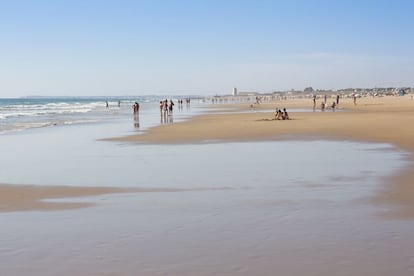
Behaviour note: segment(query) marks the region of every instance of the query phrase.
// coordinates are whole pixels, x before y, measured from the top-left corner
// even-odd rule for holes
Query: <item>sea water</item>
[[[414,227],[410,221],[390,221],[377,217],[386,208],[366,201],[388,184],[383,179],[407,165],[405,154],[389,144],[362,143],[353,141],[301,140],[236,143],[206,143],[179,145],[155,145],[101,141],[102,138],[138,133],[131,115],[93,123],[49,127],[0,136],[0,182],[14,184],[60,185],[157,188],[159,192],[104,195],[76,200],[97,203],[93,208],[63,211],[2,213],[0,219],[0,274],[10,275],[279,275],[411,275],[414,271],[414,246],[411,236]],[[160,124],[158,110],[155,105],[148,117],[155,124]],[[165,188],[179,189],[175,192],[161,192]],[[140,122],[146,120],[142,113]]]
[[[191,96],[132,96],[130,97],[35,97],[13,98],[0,98],[0,134],[19,132],[36,128],[43,128],[69,125],[88,124],[113,120],[129,117],[132,111],[132,106],[135,102],[139,102],[141,106],[140,112],[146,115],[153,114],[158,112],[159,101],[167,99],[175,101],[175,110],[188,110],[189,106],[185,102],[182,109],[178,104],[178,100],[184,100],[193,98],[193,105],[201,101],[201,97]]]

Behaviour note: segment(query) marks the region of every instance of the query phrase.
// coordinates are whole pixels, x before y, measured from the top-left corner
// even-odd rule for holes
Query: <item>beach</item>
[[[217,105],[221,108],[232,108],[243,112],[223,112],[217,115],[213,114],[198,116],[190,121],[184,123],[154,128],[149,132],[143,135],[123,137],[115,139],[121,141],[141,141],[153,143],[179,143],[213,141],[231,141],[276,140],[289,135],[352,140],[380,142],[390,142],[408,150],[414,149],[414,144],[411,140],[414,136],[414,129],[408,126],[413,122],[414,101],[407,97],[393,97],[367,98],[359,99],[357,105],[352,104],[352,99],[343,99],[336,111],[346,111],[344,112],[333,112],[329,110],[324,112],[300,112],[291,114],[291,121],[274,121],[274,109],[286,107],[287,109],[302,108],[307,108],[311,111],[312,105],[312,99],[299,99],[280,101],[269,103],[254,104],[252,108],[249,103],[237,104],[227,104]],[[266,112],[254,112],[262,109],[272,111]],[[315,110],[319,110],[318,104]]]
[[[414,246],[411,237],[414,214],[413,169],[414,131],[411,126],[414,118],[414,101],[407,97],[360,98],[355,106],[351,99],[341,99],[337,110],[313,111],[311,99],[291,99],[259,103],[205,104],[198,107],[204,111],[185,115],[186,119],[169,124],[154,125],[146,129],[134,130],[132,117],[105,124],[75,126],[41,130],[28,134],[2,136],[2,153],[9,158],[1,163],[0,194],[0,237],[1,274],[8,275],[301,275],[407,275],[413,274]],[[288,109],[290,120],[274,120],[275,107]],[[20,145],[32,145],[20,151]],[[141,123],[146,121],[142,114]]]
[[[240,111],[251,111],[245,113],[229,112],[216,115],[202,115],[184,123],[154,128],[150,132],[140,135],[115,138],[115,140],[122,141],[156,143],[192,143],[242,141],[257,141],[295,139],[330,139],[364,141],[384,143],[391,143],[411,153],[409,159],[413,160],[414,142],[414,128],[410,126],[414,123],[414,101],[409,96],[405,97],[371,97],[358,99],[356,106],[351,99],[343,99],[335,112],[328,110],[321,112],[301,112],[290,114],[291,120],[286,121],[274,120],[274,112],[254,112],[262,109],[266,110],[285,107],[289,109],[314,107],[310,99],[299,99],[251,105],[246,103],[240,104],[220,105],[221,108],[225,107],[238,109]],[[411,180],[414,179],[414,170],[406,168],[403,173],[395,177],[392,188],[386,190],[378,199],[399,204],[405,209],[397,214],[414,218],[414,187]],[[318,104],[315,111],[319,109]]]
[[[414,276],[414,101],[412,32],[414,1],[147,1],[74,1],[2,1],[0,13],[2,32],[0,79],[0,276],[252,276]]]

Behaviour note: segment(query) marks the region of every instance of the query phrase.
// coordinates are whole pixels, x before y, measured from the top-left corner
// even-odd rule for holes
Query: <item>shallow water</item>
[[[159,113],[140,117],[144,124],[141,128],[134,128],[132,118],[122,118],[101,123],[60,127],[30,131],[23,134],[0,135],[0,151],[2,155],[0,162],[0,183],[21,184],[95,186],[189,188],[232,187],[268,186],[291,187],[293,183],[305,183],[316,186],[329,186],[330,183],[365,182],[391,173],[400,167],[404,154],[395,150],[388,144],[374,144],[345,141],[291,141],[236,143],[213,143],[181,145],[149,145],[101,141],[97,139],[139,133],[151,126],[159,124]],[[175,114],[177,121],[185,119],[189,113]]]
[[[97,203],[93,208],[63,211],[0,213],[0,275],[343,275],[414,275],[414,242],[411,237],[414,225],[411,221],[385,220],[377,216],[388,207],[371,204],[366,201],[386,184],[383,179],[405,165],[405,154],[386,144],[361,143],[345,141],[294,141],[173,145],[146,145],[97,141],[95,139],[136,132],[130,118],[106,123],[40,130],[21,135],[1,136],[0,182],[20,184],[170,188],[183,188],[185,191],[105,195],[77,200]]]

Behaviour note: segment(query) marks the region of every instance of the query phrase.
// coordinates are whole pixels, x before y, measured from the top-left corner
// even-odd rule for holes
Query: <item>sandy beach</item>
[[[72,198],[77,198],[87,196],[95,196],[110,193],[115,193],[123,191],[125,192],[126,190],[110,188],[103,188],[93,187],[89,188],[81,187],[48,187],[24,185],[4,185],[0,185],[0,212],[22,211],[39,210],[53,210],[79,208],[90,206],[92,205],[88,203],[53,202],[43,201],[47,199]]]
[[[91,187],[49,186],[19,185],[14,185],[0,184],[0,212],[33,211],[47,211],[73,209],[88,207],[95,205],[93,202],[70,202],[70,198],[74,198],[91,197],[109,194],[126,193],[137,193],[160,192],[170,192],[183,191],[179,189],[156,189],[134,188]],[[58,200],[61,199],[66,199],[66,201],[59,202],[47,201],[50,200]]]
[[[137,141],[151,143],[195,143],[213,141],[221,142],[230,141],[250,141],[283,139],[289,135],[318,138],[329,138],[379,142],[390,142],[408,150],[414,150],[414,128],[410,127],[414,117],[414,101],[407,97],[358,98],[357,106],[353,104],[351,99],[342,99],[339,105],[339,112],[333,112],[329,110],[322,112],[307,112],[289,113],[291,121],[273,120],[275,107],[281,108],[286,107],[288,111],[295,108],[312,108],[311,99],[296,99],[267,103],[255,104],[253,108],[248,104],[234,104],[212,105],[219,108],[234,108],[235,112],[226,111],[215,114],[203,115],[182,123],[156,127],[144,134],[112,139],[120,141]],[[254,112],[260,110],[269,110],[273,110],[269,112]]]
[[[296,109],[301,108],[313,109],[312,99],[293,99],[255,104],[246,103],[234,104],[219,104],[211,106],[221,109],[219,114],[214,113],[198,116],[188,121],[182,123],[156,127],[143,134],[108,139],[115,141],[166,144],[245,141],[265,141],[297,139],[332,139],[390,143],[410,153],[410,158],[414,161],[414,101],[409,95],[404,97],[387,96],[383,97],[367,97],[358,99],[356,106],[351,98],[341,99],[336,111],[328,110],[321,112],[289,112],[291,120],[274,120],[274,108]],[[414,218],[414,171],[411,167],[407,167],[399,174],[392,177],[392,186],[385,187],[383,192],[375,198],[375,202],[396,204],[399,208],[389,216]],[[320,99],[316,106],[316,111],[319,111]]]
[[[413,261],[412,221],[414,214],[413,169],[413,138],[414,101],[409,97],[360,98],[355,106],[350,99],[341,99],[338,111],[312,111],[312,100],[295,99],[257,104],[246,103],[209,105],[203,104],[197,107],[206,111],[201,115],[188,114],[189,119],[136,131],[131,118],[111,123],[51,129],[21,135],[3,136],[3,171],[0,188],[0,254],[2,275],[282,275],[411,275],[414,270]],[[288,109],[291,120],[273,120],[275,107]],[[151,119],[159,121],[158,112],[148,113]]]
[[[312,140],[323,139],[349,140],[387,143],[391,143],[410,153],[410,158],[414,161],[414,129],[412,125],[414,121],[414,101],[407,95],[406,97],[394,97],[360,98],[355,106],[351,99],[342,99],[336,111],[328,110],[322,112],[318,109],[320,101],[317,101],[316,112],[312,112],[312,99],[292,99],[256,104],[245,103],[231,104],[218,104],[209,106],[212,110],[207,114],[194,117],[188,121],[155,127],[144,133],[129,136],[110,138],[105,140],[123,142],[136,142],[150,144],[175,144],[228,142],[267,141],[298,139]],[[86,207],[92,205],[87,203],[58,203],[41,201],[45,199],[81,197],[115,193],[142,192],[147,190],[111,188],[107,187],[42,187],[26,185],[0,185],[0,212],[11,211],[68,209]],[[411,180],[414,179],[414,171],[411,167],[407,167],[389,181],[393,185],[384,187],[384,191],[373,199],[378,203],[391,203],[398,207],[389,215],[399,217],[414,218],[414,185]],[[290,112],[290,120],[274,120],[274,111],[275,107],[290,110],[305,108],[310,112]]]

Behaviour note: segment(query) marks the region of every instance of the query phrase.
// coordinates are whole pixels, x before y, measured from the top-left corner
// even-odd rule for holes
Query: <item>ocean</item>
[[[128,117],[132,114],[132,104],[137,101],[141,104],[141,112],[143,116],[152,115],[158,111],[157,107],[160,101],[166,99],[173,99],[176,104],[178,99],[184,99],[190,96],[139,96],[135,97],[33,97],[0,99],[0,135],[15,132],[19,132],[36,128],[59,126],[78,124],[88,124]],[[200,102],[201,97],[193,97],[195,103]],[[179,109],[177,104],[176,109]]]

